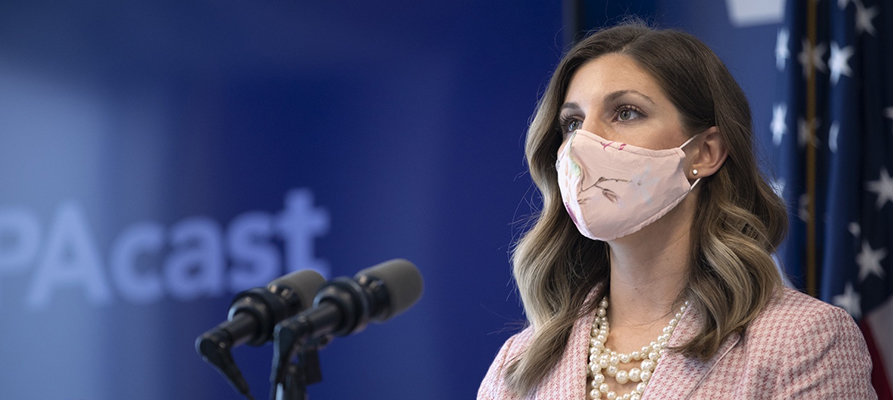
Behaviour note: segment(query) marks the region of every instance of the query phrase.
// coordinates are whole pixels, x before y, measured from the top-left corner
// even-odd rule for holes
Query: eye
[[[559,121],[559,125],[562,133],[566,134],[571,133],[577,130],[582,128],[582,121],[574,117],[561,117]]]
[[[621,105],[615,109],[615,114],[614,121],[626,122],[642,118],[645,116],[643,112],[635,106],[629,105]]]

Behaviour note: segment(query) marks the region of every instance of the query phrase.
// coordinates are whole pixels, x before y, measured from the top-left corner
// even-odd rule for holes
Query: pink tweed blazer
[[[791,289],[784,288],[750,325],[742,335],[734,334],[724,342],[715,356],[705,362],[685,357],[678,353],[668,352],[661,358],[641,400],[714,399],[878,399],[871,383],[871,361],[863,336],[851,317],[843,310]],[[586,375],[589,333],[593,316],[587,315],[576,322],[562,358],[536,390],[524,400],[581,400],[587,398]],[[479,389],[477,400],[507,400],[521,399],[509,392],[503,379],[506,366],[527,347],[533,331],[529,328],[512,337],[505,343],[490,368]],[[670,341],[671,346],[679,345],[695,334],[699,327],[697,311],[690,307],[683,316]]]

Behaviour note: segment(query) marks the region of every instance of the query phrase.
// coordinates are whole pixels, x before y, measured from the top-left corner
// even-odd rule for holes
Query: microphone
[[[227,320],[197,338],[195,344],[197,352],[229,381],[235,389],[248,398],[252,398],[247,384],[231,356],[230,349],[246,343],[251,345],[258,346],[272,339],[274,327],[277,323],[302,311],[312,304],[313,297],[325,280],[318,272],[311,270],[303,270],[288,274],[274,280],[265,287],[257,287],[240,293],[235,296],[230,307]]]
[[[322,286],[314,299],[312,308],[279,323],[274,330],[273,382],[274,386],[284,381],[287,364],[296,354],[300,346],[331,335],[344,336],[361,332],[370,321],[380,323],[388,320],[405,311],[418,301],[423,291],[423,280],[417,267],[409,261],[402,259],[394,259],[360,271],[353,279],[343,277],[335,279]]]

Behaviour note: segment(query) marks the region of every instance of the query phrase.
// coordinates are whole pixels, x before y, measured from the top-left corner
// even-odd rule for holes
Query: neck
[[[612,326],[643,327],[665,324],[675,310],[675,302],[684,289],[690,265],[690,255],[691,225],[697,197],[691,193],[678,206],[654,223],[631,235],[609,242],[611,258],[609,307],[609,318]]]

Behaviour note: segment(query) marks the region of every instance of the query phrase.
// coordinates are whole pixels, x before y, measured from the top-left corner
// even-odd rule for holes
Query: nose
[[[609,141],[613,141],[615,136],[609,127],[601,121],[595,118],[586,118],[582,123],[580,129],[589,132],[593,133]]]

